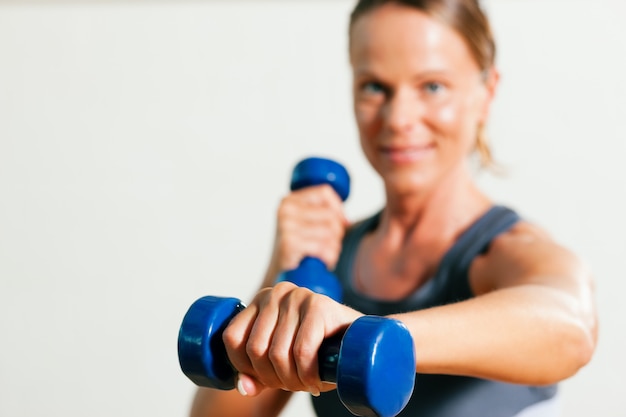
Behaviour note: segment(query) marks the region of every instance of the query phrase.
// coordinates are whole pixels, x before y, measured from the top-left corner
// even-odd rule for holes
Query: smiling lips
[[[380,148],[381,154],[393,163],[410,163],[419,161],[431,156],[434,152],[435,148],[434,144],[426,144],[422,145],[396,146],[383,146]]]

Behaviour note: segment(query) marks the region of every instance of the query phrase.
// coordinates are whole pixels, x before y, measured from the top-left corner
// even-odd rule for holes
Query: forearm
[[[507,382],[540,385],[553,383],[573,375],[578,369],[589,361],[595,345],[595,330],[589,312],[581,310],[579,302],[572,296],[552,288],[538,285],[529,285],[503,289],[466,301],[426,310],[394,316],[407,324],[415,340],[417,360],[417,372],[463,375],[493,379]]]
[[[279,255],[277,253],[275,248],[271,256],[270,261],[266,270],[262,284],[261,288],[272,286],[276,281],[279,275],[282,271],[280,265],[279,259]]]
[[[196,393],[190,413],[190,417],[274,417],[278,416],[291,396],[291,393],[280,390],[273,390],[269,389],[264,391],[259,395],[254,397],[244,397],[235,390],[227,391],[223,391],[205,388],[199,388]]]

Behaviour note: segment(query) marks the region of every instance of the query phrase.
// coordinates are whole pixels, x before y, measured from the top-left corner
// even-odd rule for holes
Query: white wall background
[[[336,157],[348,165],[355,183],[346,209],[353,219],[377,209],[382,202],[379,184],[361,157],[352,121],[346,51],[346,22],[353,0],[313,1],[0,1],[0,416],[185,416],[194,388],[178,368],[176,349],[177,328],[189,304],[203,294],[236,295],[248,300],[263,273],[269,253],[278,199],[286,192],[291,168],[299,158],[312,154]],[[540,223],[588,260],[596,273],[601,319],[601,340],[593,363],[563,385],[563,416],[623,416],[624,376],[626,370],[625,293],[626,83],[626,3],[621,0],[494,0],[486,2],[499,40],[502,83],[490,130],[497,158],[511,168],[508,178],[480,177],[495,199],[513,205],[528,217]],[[310,416],[306,399],[301,396],[284,415]]]

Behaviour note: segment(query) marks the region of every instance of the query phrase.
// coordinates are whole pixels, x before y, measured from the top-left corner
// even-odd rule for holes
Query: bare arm
[[[291,396],[290,392],[279,390],[266,390],[256,397],[242,397],[236,390],[230,391],[222,391],[205,388],[198,388],[191,408],[190,417],[274,417],[278,416]]]
[[[527,224],[521,224],[494,241],[487,254],[475,260],[470,270],[470,283],[477,297],[463,302],[395,316],[407,324],[414,336],[418,361],[417,372],[465,375],[494,379],[514,383],[541,385],[557,382],[574,374],[591,359],[597,339],[596,314],[593,299],[592,281],[586,268],[572,253],[559,246],[541,231]]]
[[[591,278],[585,267],[572,253],[558,245],[543,233],[527,224],[522,224],[496,239],[487,253],[474,261],[470,270],[470,282],[476,296],[469,300],[420,311],[393,315],[407,325],[414,338],[417,358],[416,372],[473,376],[514,383],[545,385],[560,381],[574,374],[591,359],[595,347],[597,330]],[[237,316],[223,334],[229,357],[248,376],[246,385],[255,396],[270,387],[296,391],[320,392],[334,388],[318,380],[316,353],[323,339],[348,326],[362,314],[325,297],[285,282],[259,292],[249,307]]]

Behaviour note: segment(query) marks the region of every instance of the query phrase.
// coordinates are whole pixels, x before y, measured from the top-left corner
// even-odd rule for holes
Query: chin
[[[429,189],[434,185],[434,174],[422,171],[418,172],[412,171],[414,172],[395,172],[384,175],[383,178],[388,194],[397,195],[404,195],[420,193]]]

